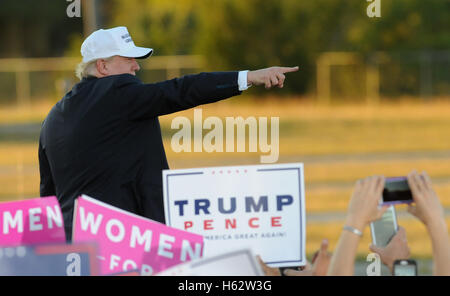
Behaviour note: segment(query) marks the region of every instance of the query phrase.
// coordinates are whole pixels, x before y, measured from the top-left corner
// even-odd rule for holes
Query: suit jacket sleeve
[[[120,75],[115,83],[117,95],[115,96],[119,101],[119,106],[125,110],[129,119],[134,120],[144,119],[172,113],[191,108],[200,105],[214,102],[240,94],[238,83],[238,72],[213,72],[186,76],[162,82],[151,84],[144,84],[136,77],[128,74]]]
[[[52,196],[56,196],[56,192],[52,176],[50,169],[50,166],[44,149],[42,146],[41,141],[39,141],[39,148],[38,155],[39,159],[40,179],[40,195],[41,197]]]

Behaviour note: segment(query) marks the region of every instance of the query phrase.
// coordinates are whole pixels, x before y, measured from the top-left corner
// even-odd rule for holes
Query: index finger
[[[326,253],[328,248],[328,241],[327,239],[323,239],[320,246],[320,252]]]
[[[397,234],[396,232],[395,236],[399,236],[402,241],[407,241],[406,232],[404,228],[400,226],[398,228]]]
[[[297,66],[295,67],[280,67],[281,72],[284,73],[295,72],[299,70],[299,67]]]
[[[410,172],[407,177],[409,187],[410,187],[414,201],[416,201],[417,197],[420,193],[419,187],[418,187],[416,179],[414,177],[415,173],[416,174],[418,173],[415,171]]]
[[[381,196],[382,192],[383,192],[385,183],[385,179],[384,176],[377,176],[377,178],[374,190],[377,195]]]
[[[424,171],[423,170],[422,174],[424,181],[425,186],[427,190],[431,191],[433,190],[431,180],[428,174]]]

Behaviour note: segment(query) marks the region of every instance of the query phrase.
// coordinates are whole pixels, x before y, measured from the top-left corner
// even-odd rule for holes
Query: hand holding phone
[[[389,268],[392,273],[393,271],[393,265],[396,259],[408,259],[410,256],[410,251],[407,240],[405,228],[399,226],[398,230],[394,236],[390,240],[386,247],[378,247],[372,244],[369,248],[373,252],[379,254],[382,262]]]
[[[422,221],[425,225],[429,225],[433,221],[445,221],[444,209],[443,208],[436,193],[433,189],[430,178],[425,172],[419,174],[415,171],[414,171],[408,175],[408,181],[414,194],[414,205],[410,205],[408,208],[408,211]]]
[[[406,177],[393,177],[391,178],[386,178],[384,187],[383,192],[383,205],[404,204],[404,203],[409,204],[413,202],[413,197]]]
[[[382,216],[381,218],[371,223],[370,226],[372,238],[372,242],[375,246],[383,248],[387,246],[392,237],[395,235],[398,230],[398,226],[397,221],[396,214],[394,206],[390,206]]]

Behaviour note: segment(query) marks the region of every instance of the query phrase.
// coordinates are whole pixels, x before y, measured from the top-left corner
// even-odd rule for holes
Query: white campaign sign
[[[203,235],[205,240],[204,256],[208,257],[243,248],[250,248],[270,266],[274,267],[297,266],[306,265],[305,248],[305,213],[303,163],[294,163],[292,164],[262,165],[175,170],[164,170],[163,175],[165,214],[166,225]]]
[[[263,276],[264,274],[252,251],[248,249],[242,249],[211,257],[198,259],[172,267],[156,274],[158,276]]]

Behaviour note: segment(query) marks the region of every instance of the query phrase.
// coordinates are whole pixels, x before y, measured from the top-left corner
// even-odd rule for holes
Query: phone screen
[[[394,265],[394,276],[416,276],[417,274],[417,268],[415,262],[409,262],[405,260],[401,260],[400,262],[396,262]]]
[[[412,194],[406,177],[397,177],[393,178],[387,178],[385,182],[385,187],[383,191],[383,204],[390,204],[409,203],[413,202]]]
[[[393,236],[394,236],[398,229],[395,210],[394,206],[390,206],[386,212],[385,212],[381,218],[371,223],[370,228],[371,226],[372,240],[373,244],[379,247],[385,247],[389,242]]]

